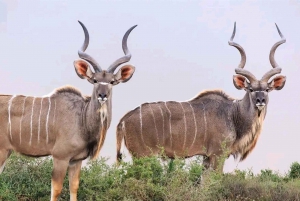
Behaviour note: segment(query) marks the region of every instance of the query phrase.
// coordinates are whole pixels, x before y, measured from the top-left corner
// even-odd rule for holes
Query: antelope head
[[[127,39],[130,33],[137,25],[130,28],[125,34],[122,41],[122,46],[125,56],[118,59],[109,66],[107,70],[103,70],[96,61],[96,60],[86,53],[85,52],[88,46],[89,42],[89,35],[87,30],[83,23],[79,22],[82,27],[85,35],[85,40],[80,50],[79,48],[78,54],[81,59],[74,61],[74,65],[76,73],[81,79],[85,79],[94,85],[93,93],[101,104],[105,103],[111,96],[111,91],[113,86],[118,84],[121,82],[127,82],[132,76],[135,70],[135,67],[131,65],[125,65],[121,67],[117,73],[114,73],[117,67],[124,63],[128,62],[131,58],[131,54],[127,46]],[[90,64],[93,68],[94,72],[91,71]]]
[[[232,41],[235,35],[236,29],[236,24],[235,22],[233,33],[228,43],[232,46],[236,47],[239,51],[241,55],[241,61],[237,69],[235,69],[236,75],[233,76],[233,82],[235,87],[240,90],[243,89],[248,93],[251,102],[260,112],[268,103],[268,93],[275,89],[276,90],[280,90],[285,86],[286,77],[282,75],[277,76],[270,81],[268,80],[275,75],[281,73],[281,69],[274,59],[275,52],[278,46],[286,42],[286,40],[279,29],[276,23],[275,25],[281,38],[281,40],[274,44],[270,51],[269,57],[271,65],[273,68],[266,73],[265,73],[263,77],[259,80],[250,72],[244,69],[246,61],[246,55],[244,49],[238,44]]]

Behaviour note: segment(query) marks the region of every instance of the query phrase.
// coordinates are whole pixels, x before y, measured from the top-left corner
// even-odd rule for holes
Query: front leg
[[[69,182],[70,196],[70,201],[77,201],[77,192],[79,185],[80,172],[81,170],[82,161],[79,161],[74,164],[70,165],[68,171]]]
[[[64,178],[66,174],[67,169],[69,165],[69,160],[64,160],[58,159],[53,157],[53,169],[52,173],[51,190],[51,201],[57,201],[58,198],[62,190]]]

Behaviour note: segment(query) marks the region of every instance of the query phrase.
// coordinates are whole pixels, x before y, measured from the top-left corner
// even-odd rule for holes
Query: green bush
[[[82,168],[80,180],[80,187],[78,193],[78,200],[85,200],[90,201],[105,200],[103,201],[118,200],[131,201],[135,200],[156,201],[183,200],[187,201],[236,200],[267,200],[278,201],[287,200],[300,201],[300,179],[295,179],[299,164],[293,163],[289,174],[285,176],[281,176],[270,170],[262,170],[260,174],[255,175],[250,171],[243,171],[237,170],[233,173],[222,174],[214,171],[204,171],[199,158],[193,162],[187,163],[182,160],[176,159],[163,162],[159,159],[155,157],[133,159],[133,162],[123,162],[120,166],[112,165],[108,165],[106,159],[102,159],[89,162],[86,166]],[[22,200],[22,201],[45,200],[50,200],[50,194],[52,163],[51,158],[33,159],[13,154],[9,159],[4,171],[0,176],[0,200],[7,201]],[[60,200],[69,200],[68,182],[66,176]]]
[[[296,179],[296,178],[300,178],[300,164],[297,162],[295,162],[291,164],[289,174],[289,178]]]

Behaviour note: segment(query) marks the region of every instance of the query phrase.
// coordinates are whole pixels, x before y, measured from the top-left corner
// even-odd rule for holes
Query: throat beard
[[[258,110],[258,117],[260,117],[262,110]]]

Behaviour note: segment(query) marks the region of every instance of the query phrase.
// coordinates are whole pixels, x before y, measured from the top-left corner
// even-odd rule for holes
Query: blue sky
[[[231,96],[242,99],[245,92],[237,90],[232,83],[232,77],[241,57],[236,49],[228,45],[234,22],[237,21],[237,32],[235,40],[244,47],[247,55],[247,62],[245,68],[259,78],[272,67],[269,62],[269,52],[272,45],[280,39],[275,27],[275,21],[288,41],[278,48],[275,57],[282,69],[282,74],[287,76],[287,81],[283,90],[270,93],[270,101],[262,133],[255,149],[244,162],[237,163],[231,158],[227,160],[224,170],[231,172],[234,168],[245,169],[250,168],[256,172],[267,167],[285,173],[293,161],[300,161],[300,121],[297,117],[300,113],[300,91],[297,87],[300,65],[300,1],[234,1],[152,0],[130,1],[114,0],[110,1],[46,0],[1,0],[0,5],[0,72],[1,76],[0,93],[5,94],[18,94],[42,96],[56,88],[68,84],[74,86],[90,96],[93,86],[86,81],[79,79],[74,70],[73,61],[78,59],[77,51],[83,42],[83,32],[77,20],[83,21],[90,33],[90,43],[87,52],[95,58],[102,68],[106,68],[114,61],[123,55],[121,41],[125,31],[133,25],[139,25],[131,34],[127,43],[133,56],[130,63],[136,66],[136,72],[129,82],[113,87],[113,120],[100,156],[111,157],[110,162],[115,161],[115,128],[120,118],[128,111],[145,102],[172,100],[179,101],[188,100],[205,89],[222,89]]]

